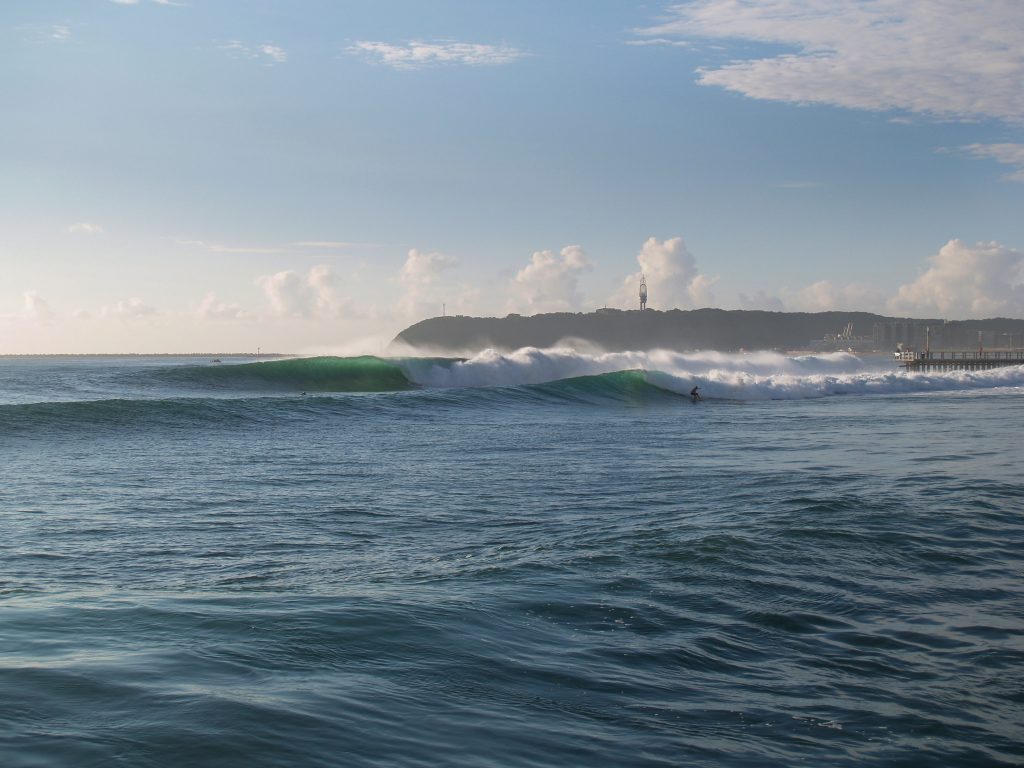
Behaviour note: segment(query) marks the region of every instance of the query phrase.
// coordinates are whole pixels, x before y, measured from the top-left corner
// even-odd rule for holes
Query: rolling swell
[[[362,390],[325,392],[310,396],[280,394],[245,397],[186,397],[137,399],[126,398],[10,404],[0,404],[0,432],[26,433],[39,429],[113,429],[131,427],[162,427],[201,428],[236,427],[276,422],[315,421],[341,414],[370,416],[397,413],[431,415],[453,410],[493,410],[525,403],[556,403],[594,405],[604,403],[640,403],[679,398],[676,394],[649,383],[645,371],[620,371],[601,375],[576,377],[532,386],[419,389],[407,382],[404,390],[396,389],[380,392]],[[228,370],[211,368],[202,372]]]
[[[224,389],[288,392],[300,391],[321,392],[380,392],[405,390],[414,386],[400,366],[395,362],[372,356],[346,357],[321,356],[218,366],[189,366],[159,370],[153,374],[169,383]]]

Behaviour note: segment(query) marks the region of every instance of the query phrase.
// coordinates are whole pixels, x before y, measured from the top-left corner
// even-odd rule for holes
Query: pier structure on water
[[[956,350],[935,351],[927,350],[923,351],[898,351],[894,353],[897,363],[909,371],[919,371],[937,369],[984,370],[998,367],[1024,365],[1024,349],[981,349],[968,351]]]

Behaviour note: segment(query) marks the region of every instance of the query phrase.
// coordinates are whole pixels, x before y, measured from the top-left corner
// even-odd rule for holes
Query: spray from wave
[[[792,357],[772,352],[733,354],[714,352],[682,353],[663,351],[586,354],[570,349],[549,349],[524,348],[510,354],[488,350],[466,360],[406,359],[398,361],[414,383],[430,387],[468,387],[525,386],[591,376],[604,376],[623,371],[640,371],[648,385],[668,392],[684,394],[697,384],[707,399],[749,400],[812,398],[844,394],[873,394],[963,390],[1024,386],[1024,365],[986,371],[957,371],[923,374],[894,369],[890,360],[880,360],[874,365],[852,354],[843,352]]]

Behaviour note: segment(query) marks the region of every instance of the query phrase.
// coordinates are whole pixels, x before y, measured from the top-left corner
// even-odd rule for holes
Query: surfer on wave
[[[699,391],[699,387],[695,385],[689,393],[693,402],[695,403],[703,399]]]

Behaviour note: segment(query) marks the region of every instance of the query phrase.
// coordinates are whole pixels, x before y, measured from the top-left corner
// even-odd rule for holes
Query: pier
[[[1005,366],[1024,365],[1024,349],[980,350],[970,351],[953,350],[937,351],[898,351],[894,353],[896,362],[909,371],[922,371],[936,369],[985,370]]]

